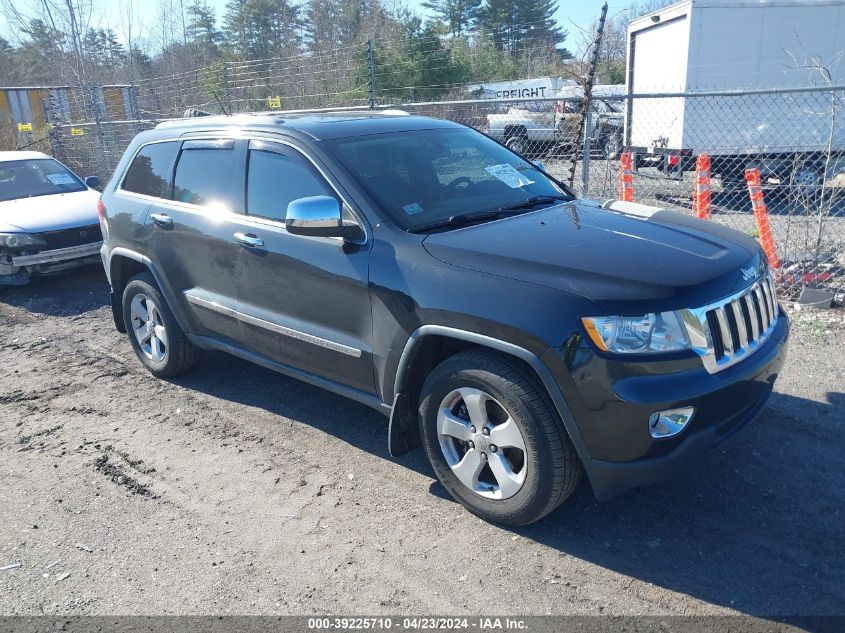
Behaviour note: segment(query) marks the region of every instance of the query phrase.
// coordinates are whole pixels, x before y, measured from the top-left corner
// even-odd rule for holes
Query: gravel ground
[[[0,567],[20,563],[17,569],[0,571],[0,614],[309,614],[313,613],[686,614],[845,614],[845,471],[842,457],[845,452],[845,323],[842,312],[796,313],[789,360],[765,413],[746,431],[686,476],[599,505],[584,485],[571,501],[536,526],[512,531],[485,524],[448,499],[419,451],[394,461],[386,453],[386,419],[367,408],[227,356],[212,356],[194,375],[161,382],[145,372],[111,322],[105,278],[96,268],[0,291]]]

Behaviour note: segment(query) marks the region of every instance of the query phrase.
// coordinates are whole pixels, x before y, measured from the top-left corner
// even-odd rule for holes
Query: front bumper
[[[102,241],[97,241],[92,243],[58,249],[42,251],[31,255],[25,255],[13,256],[11,260],[12,265],[18,267],[27,268],[33,266],[39,266],[59,264],[63,264],[75,260],[88,259],[94,256],[99,256],[100,250],[102,245]]]
[[[12,285],[19,286],[29,284],[30,276],[38,274],[45,275],[59,272],[80,266],[96,263],[99,259],[99,252],[102,245],[101,240],[92,243],[57,249],[44,250],[36,253],[9,256],[4,254],[4,263],[0,264],[0,285]]]
[[[598,500],[609,499],[629,489],[663,480],[698,460],[749,424],[764,409],[786,356],[789,328],[787,316],[782,311],[770,336],[760,349],[740,363],[715,374],[708,374],[697,357],[649,363],[611,360],[584,348],[570,358],[569,367],[557,376],[584,443],[585,455],[581,455],[585,470]],[[696,413],[683,432],[670,438],[653,439],[648,431],[647,420],[653,412],[694,405]]]

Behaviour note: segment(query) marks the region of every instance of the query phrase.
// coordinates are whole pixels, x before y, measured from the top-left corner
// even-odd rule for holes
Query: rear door
[[[246,142],[223,138],[186,139],[181,144],[166,197],[152,202],[147,223],[150,231],[149,252],[154,262],[166,277],[172,292],[192,321],[188,326],[193,333],[235,342],[240,338],[235,286],[236,262],[240,247],[233,239],[233,214],[241,213],[243,196],[242,157]]]
[[[246,165],[245,215],[241,216],[239,233],[254,241],[252,245],[242,242],[237,275],[239,308],[245,346],[260,355],[370,394],[374,393],[372,357],[372,324],[368,279],[369,240],[359,244],[347,244],[341,239],[292,235],[285,230],[284,221],[288,202],[303,197],[327,194],[343,202],[335,187],[305,154],[293,146],[274,141],[252,140],[249,144]]]

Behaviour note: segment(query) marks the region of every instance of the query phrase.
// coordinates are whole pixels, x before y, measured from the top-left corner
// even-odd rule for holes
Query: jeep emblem
[[[741,269],[741,273],[744,281],[748,281],[756,277],[757,273],[755,266],[747,268]]]

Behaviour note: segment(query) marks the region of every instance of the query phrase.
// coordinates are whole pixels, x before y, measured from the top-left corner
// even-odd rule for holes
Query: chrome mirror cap
[[[288,206],[285,219],[285,225],[288,232],[292,234],[311,236],[351,238],[361,234],[361,229],[356,223],[343,220],[341,206],[337,199],[330,196],[321,195],[301,198],[291,201]]]

